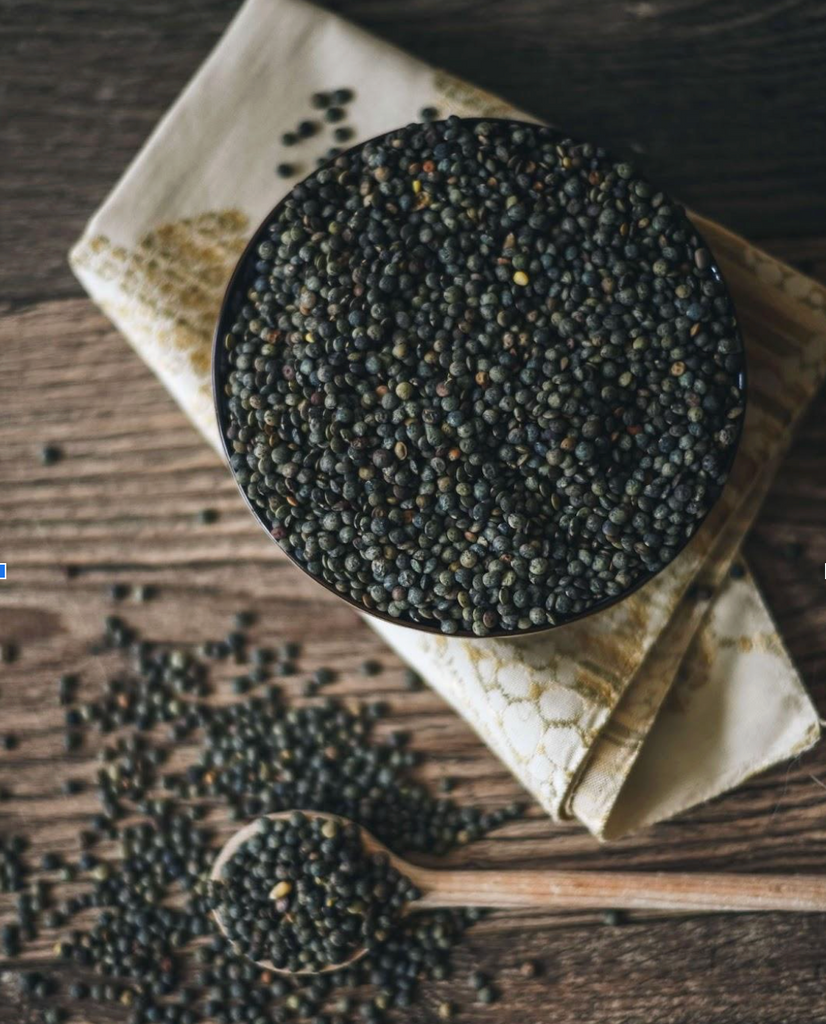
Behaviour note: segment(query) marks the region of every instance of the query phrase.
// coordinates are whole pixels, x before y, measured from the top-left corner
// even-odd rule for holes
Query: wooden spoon
[[[739,912],[773,911],[826,912],[826,875],[713,874],[658,872],[559,871],[549,870],[434,870],[412,864],[395,855],[366,830],[359,827],[365,851],[386,854],[392,866],[412,881],[423,895],[407,908],[412,910],[457,907],[514,908],[544,908],[556,910],[596,910],[613,909]],[[219,881],[222,869],[241,845],[258,832],[257,819],[235,833],[219,853],[209,877]],[[303,974],[325,973],[345,967],[362,957],[367,950],[363,948],[341,963],[317,971],[303,970],[294,973]],[[308,818],[325,818],[349,825],[346,818],[314,811],[301,811]],[[293,973],[261,960],[258,966],[284,974]],[[212,913],[225,938],[228,934],[218,911]],[[293,811],[266,815],[272,819],[287,819]]]

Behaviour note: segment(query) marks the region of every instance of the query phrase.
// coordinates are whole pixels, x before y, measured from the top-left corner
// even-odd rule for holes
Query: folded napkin
[[[710,222],[695,218],[728,280],[747,342],[750,404],[741,449],[723,497],[683,554],[656,579],[609,611],[548,633],[511,640],[466,640],[429,635],[369,619],[374,629],[462,714],[554,819],[576,817],[601,839],[614,838],[705,800],[813,744],[819,736],[819,721],[747,570],[732,579],[728,570],[790,437],[792,426],[826,374],[826,290]],[[417,118],[420,108],[433,105],[441,115],[530,117],[301,0],[247,0],[222,39],[93,219],[70,255],[73,268],[92,297],[114,321],[212,445],[219,448],[209,380],[211,337],[226,281],[252,230],[291,185],[274,174],[277,163],[299,161],[299,173],[307,173],[332,144],[329,130],[287,150],[279,137],[309,112],[309,97],[315,91],[347,86],[356,92],[349,113],[359,140],[369,138]]]

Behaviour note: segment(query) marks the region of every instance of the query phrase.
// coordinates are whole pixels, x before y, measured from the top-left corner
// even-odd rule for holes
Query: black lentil
[[[296,144],[299,138],[297,133],[294,131],[288,131],[282,134],[281,139],[282,144],[286,146],[292,146]]]
[[[331,101],[330,94],[325,92],[316,92],[311,98],[311,105],[316,109],[324,109],[330,105]]]
[[[345,105],[351,102],[354,98],[354,92],[351,88],[343,87],[333,91],[331,98],[332,102],[339,105]]]
[[[298,124],[297,131],[300,138],[308,138],[317,133],[319,127],[318,122],[309,120],[303,120]]]
[[[40,460],[43,466],[51,466],[60,461],[63,457],[63,451],[59,446],[52,444],[45,444],[40,451]]]
[[[21,891],[26,881],[27,871],[23,856],[27,844],[23,836],[11,835],[6,836],[0,835],[0,893],[9,893]]]
[[[346,113],[340,106],[331,106],[325,110],[324,115],[325,120],[330,123],[336,123],[344,120]]]
[[[218,511],[212,508],[204,508],[198,512],[196,519],[200,525],[211,525],[218,521],[219,515]]]
[[[360,671],[362,675],[369,677],[375,676],[381,673],[382,670],[382,666],[380,662],[374,659],[367,659],[360,664]]]
[[[277,165],[276,170],[279,177],[285,178],[293,176],[296,170],[293,164],[282,162]]]
[[[320,687],[326,686],[332,684],[336,679],[336,672],[332,669],[325,667],[320,667],[313,672],[313,681]]]
[[[424,122],[433,122],[438,116],[438,109],[432,106],[428,106],[421,109],[419,113],[420,119]]]
[[[226,338],[226,434],[235,476],[279,543],[303,568],[364,609],[452,634],[516,633],[561,623],[616,599],[668,563],[696,529],[724,484],[743,409],[741,345],[729,296],[684,211],[626,163],[614,163],[603,150],[545,127],[454,119],[410,126],[343,154],[292,190],[257,247],[240,314]]]
[[[408,691],[415,692],[420,690],[424,687],[424,683],[420,675],[413,669],[408,667],[404,671],[403,678],[404,686]]]
[[[18,649],[16,644],[9,642],[0,643],[0,663],[7,664],[13,663],[16,659],[18,654]]]
[[[59,677],[58,684],[58,698],[61,706],[65,706],[71,703],[76,693],[78,682],[78,678],[75,674],[65,673]]]
[[[341,126],[334,129],[333,136],[337,142],[346,142],[352,139],[354,135],[354,132],[352,128],[348,126]]]

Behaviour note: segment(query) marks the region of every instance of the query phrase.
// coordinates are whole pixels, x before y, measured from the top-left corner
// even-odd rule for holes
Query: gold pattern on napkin
[[[826,306],[823,289],[710,222],[695,219],[727,276],[746,341],[750,375],[747,425],[731,481],[706,523],[669,570],[614,608],[549,633],[506,641],[444,638],[373,620],[366,620],[461,713],[553,817],[576,817],[600,838],[613,838],[716,795],[766,766],[805,750],[819,735],[818,719],[750,576],[734,583],[726,572],[789,440],[792,426],[826,373]],[[346,83],[356,91],[349,117],[362,140],[416,119],[420,108],[433,105],[444,115],[529,117],[496,97],[432,68],[303,0],[247,0],[228,31],[91,222],[71,256],[73,267],[92,297],[105,309],[209,441],[220,448],[209,386],[208,348],[225,283],[249,233],[290,187],[272,174],[278,162],[300,160],[305,173],[331,144],[322,132],[295,151],[284,151],[278,139],[315,92]]]

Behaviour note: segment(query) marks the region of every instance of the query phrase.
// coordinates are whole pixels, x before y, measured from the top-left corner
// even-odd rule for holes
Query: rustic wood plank
[[[142,606],[126,601],[122,612],[149,636],[182,645],[225,634],[233,610],[255,604],[263,614],[253,633],[263,644],[294,637],[304,642],[306,670],[332,663],[342,670],[330,693],[375,696],[389,703],[393,713],[384,728],[403,727],[428,755],[421,777],[432,783],[446,773],[457,779],[456,798],[492,807],[521,796],[519,788],[500,764],[435,694],[403,691],[400,664],[350,609],[295,571],[252,523],[232,481],[155,379],[87,300],[56,300],[8,312],[0,321],[0,546],[9,553],[9,579],[0,592],[0,638],[20,643],[19,661],[0,668],[0,731],[13,727],[21,741],[17,751],[0,753],[0,781],[15,797],[0,806],[0,830],[30,833],[35,857],[48,848],[76,854],[76,833],[96,802],[91,792],[69,799],[59,793],[65,777],[93,778],[94,750],[65,754],[55,682],[60,671],[80,672],[83,695],[92,696],[102,684],[103,665],[86,652],[111,606],[104,587],[115,580],[157,585],[159,598]],[[631,914],[631,923],[619,930],[603,926],[599,914],[498,913],[472,933],[458,963],[503,968],[503,1000],[492,1008],[472,1008],[473,1021],[545,1021],[549,1003],[559,1022],[651,1020],[761,1024],[826,1020],[822,994],[823,929],[820,917]],[[552,825],[535,806],[527,818],[454,855],[450,862],[462,866],[822,872],[826,824],[826,751],[822,747],[689,814],[604,849],[574,824]],[[826,620],[817,548],[826,514],[826,456],[823,395],[802,429],[747,547],[786,637],[820,707],[826,709],[826,659],[821,638]],[[0,1003],[0,1024],[25,1021],[9,980]],[[515,968],[530,956],[548,965],[541,979],[525,983]],[[50,468],[41,467],[37,455],[43,442],[60,444],[65,458]],[[50,965],[54,935],[45,932],[28,959]],[[366,656],[380,659],[386,671],[375,679],[359,676],[358,665]],[[196,512],[207,505],[220,511],[218,523],[198,526]],[[428,1003],[408,1020],[433,1021],[435,1003]],[[792,541],[803,544],[803,555],[790,561],[783,546]],[[458,997],[452,985],[434,988],[431,999]],[[306,674],[284,684],[297,690]],[[88,1017],[88,1024],[119,1017]]]
[[[268,643],[290,636],[306,642],[306,670],[332,662],[342,671],[331,693],[379,696],[392,706],[387,728],[407,728],[428,758],[420,771],[432,783],[446,773],[457,779],[456,798],[492,807],[520,796],[520,788],[468,728],[432,692],[405,693],[399,663],[349,609],[293,570],[251,522],[232,481],[152,376],[82,294],[65,263],[65,250],[220,35],[239,0],[147,0],[114,5],[108,0],[0,0],[0,95],[0,557],[10,562],[10,579],[0,587],[0,639],[20,643],[20,660],[0,669],[0,732],[13,727],[22,741],[15,752],[0,751],[0,781],[15,797],[0,804],[0,830],[31,833],[35,855],[48,848],[76,852],[74,835],[95,804],[90,792],[68,800],[59,790],[65,777],[93,778],[93,750],[66,755],[54,683],[59,671],[78,671],[89,696],[102,684],[102,665],[86,653],[111,605],[103,589],[114,580],[157,585],[158,600],[123,610],[147,634],[179,644],[226,633],[231,612],[252,602],[264,611],[255,636]],[[826,20],[819,0],[607,0],[602,4],[522,0],[409,0],[404,4],[338,0],[329,6],[424,58],[500,93],[536,114],[640,156],[651,173],[698,210],[741,231],[813,276],[826,280],[826,63]],[[435,1003],[448,997],[466,1005],[461,1019],[493,1024],[667,1021],[671,1024],[821,1024],[826,1021],[823,920],[819,916],[634,914],[622,929],[606,927],[597,914],[501,913],[475,927],[457,958],[456,978],[434,988],[410,1023],[436,1021]],[[552,825],[538,810],[451,858],[457,866],[822,872],[826,842],[826,750],[823,746],[692,813],[604,849],[574,824]],[[822,715],[826,718],[826,607],[821,570],[826,503],[826,394],[819,394],[746,545],[746,552]],[[0,1024],[35,1024],[40,1014],[19,1004],[14,974],[0,964]],[[471,1005],[464,978],[476,965],[498,972],[504,998],[491,1008]],[[77,1024],[115,1024],[123,1014],[74,1008]],[[54,936],[45,932],[27,959],[51,967]],[[66,458],[47,470],[37,458],[42,443],[60,443]],[[528,957],[546,965],[541,977],[527,982],[516,969]],[[356,669],[366,656],[383,661],[384,674],[367,680]],[[220,511],[217,524],[197,525],[197,511],[208,506]],[[0,897],[0,919],[11,899]]]

